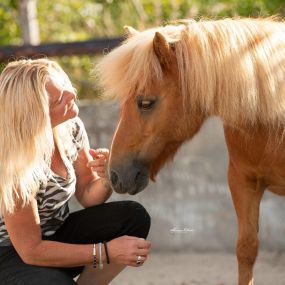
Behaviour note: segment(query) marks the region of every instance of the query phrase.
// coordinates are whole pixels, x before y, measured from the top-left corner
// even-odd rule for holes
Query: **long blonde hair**
[[[207,114],[220,116],[224,121],[234,125],[239,124],[254,124],[258,122],[268,125],[285,124],[285,24],[273,18],[267,19],[235,19],[188,21],[177,22],[177,24],[160,27],[144,31],[129,38],[119,47],[104,57],[95,70],[99,78],[99,82],[105,90],[105,94],[118,97],[124,102],[128,97],[145,92],[154,80],[163,80],[163,73],[153,48],[153,39],[156,32],[160,32],[174,47],[179,73],[179,90],[186,108],[194,108],[198,106]]]
[[[13,213],[18,199],[24,207],[39,188],[41,182],[46,181],[46,176],[44,172],[46,165],[49,165],[54,147],[53,132],[50,121],[49,112],[49,100],[45,85],[49,78],[49,69],[53,68],[57,70],[62,71],[58,64],[47,59],[39,59],[35,60],[21,60],[9,63],[0,76],[0,214],[9,213]]]

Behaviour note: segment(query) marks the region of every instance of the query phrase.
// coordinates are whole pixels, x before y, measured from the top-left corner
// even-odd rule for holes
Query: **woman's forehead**
[[[55,83],[51,80],[49,80],[46,84],[46,90],[49,96],[49,99],[52,104],[53,102],[57,101],[57,99],[61,96],[62,92],[63,89],[57,86],[57,84],[53,84]]]
[[[72,85],[67,75],[62,71],[57,70],[54,68],[49,68],[49,75],[50,79],[53,83],[55,85],[60,89],[71,89],[72,87]]]

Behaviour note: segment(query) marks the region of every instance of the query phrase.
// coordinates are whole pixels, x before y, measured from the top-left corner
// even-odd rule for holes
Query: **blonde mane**
[[[163,72],[153,49],[153,39],[156,31],[160,32],[174,46],[179,72],[179,90],[184,99],[186,109],[197,105],[208,114],[220,116],[225,122],[232,124],[253,124],[257,122],[268,125],[285,124],[285,24],[270,18],[268,19],[226,19],[214,21],[185,21],[175,24],[148,30],[129,38],[119,47],[104,57],[95,70],[106,96],[117,97],[124,101],[131,97],[146,91],[154,80],[163,80]]]

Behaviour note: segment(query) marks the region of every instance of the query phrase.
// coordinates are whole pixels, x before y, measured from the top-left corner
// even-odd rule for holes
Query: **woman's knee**
[[[149,214],[145,208],[139,203],[134,201],[124,201],[124,208],[127,215],[127,218],[125,228],[129,230],[130,231],[126,234],[144,238],[146,238],[149,232],[150,227],[151,223],[151,218]]]

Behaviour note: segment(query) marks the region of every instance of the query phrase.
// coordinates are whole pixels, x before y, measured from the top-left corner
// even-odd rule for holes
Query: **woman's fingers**
[[[149,241],[142,238],[139,238],[138,241],[138,248],[142,248],[142,249],[144,248],[149,249],[151,245],[151,243]]]
[[[93,160],[88,162],[87,165],[87,167],[91,168],[94,172],[95,170],[99,176],[104,178],[106,175],[105,169],[107,160],[109,155],[109,150],[105,148],[101,148],[94,150],[95,149],[90,149],[89,152],[93,158]]]
[[[98,168],[100,167],[104,167],[106,164],[105,160],[103,159],[96,159],[98,160],[89,161],[87,164],[88,167]]]
[[[147,258],[147,256],[145,256],[137,255],[135,258],[133,265],[133,266],[138,267],[143,265]]]
[[[143,239],[135,237],[129,236],[122,236],[111,240],[109,243],[108,241],[110,258],[114,260],[114,262],[119,264],[123,264],[136,267],[142,266],[146,260],[149,253],[150,247],[150,243]]]
[[[142,238],[140,238],[139,240],[138,238],[137,245],[138,249],[136,251],[135,261],[135,265],[133,265],[137,267],[142,265],[146,260],[148,256],[150,248],[150,242]]]
[[[146,257],[149,253],[149,250],[147,249],[138,249],[137,255],[140,256]]]
[[[109,155],[109,150],[106,148],[99,148],[95,150],[94,149],[90,149],[89,151],[90,155],[94,158],[93,159],[99,158],[103,158],[108,159]]]
[[[109,150],[106,148],[100,148],[96,149],[90,149],[89,152],[93,159],[93,160],[88,162],[87,165],[87,167],[91,168],[92,170],[97,172],[97,173],[101,178],[105,178],[106,177],[106,173],[105,169],[107,160],[108,160],[109,154]]]

